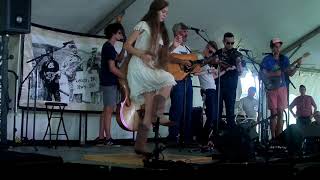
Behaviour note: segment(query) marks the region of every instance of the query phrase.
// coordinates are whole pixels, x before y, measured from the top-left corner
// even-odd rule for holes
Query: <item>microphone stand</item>
[[[41,62],[42,62],[43,58],[49,56],[49,55],[66,47],[68,43],[63,43],[63,46],[52,51],[41,55],[30,60],[25,63],[28,63],[36,61],[36,63],[32,69],[24,79],[21,83],[19,89],[20,93],[22,91],[22,87],[26,80],[29,79],[28,88],[27,94],[28,92],[27,103],[27,113],[26,128],[25,137],[21,137],[23,142],[23,140],[28,140],[28,119],[30,118],[28,118],[30,106],[29,102],[30,100],[30,95],[31,83],[30,84],[31,77],[33,72],[35,76],[34,89],[34,95],[33,114],[33,139],[32,139],[34,146],[35,144],[35,126],[36,112],[37,94],[38,75],[38,67]],[[36,151],[38,150],[35,145],[34,147]]]
[[[268,141],[268,122],[265,122],[266,119],[263,119],[263,105],[264,103],[263,94],[265,94],[264,89],[265,84],[264,79],[260,78],[261,72],[260,73],[261,68],[261,64],[257,63],[254,59],[254,58],[249,55],[248,51],[245,51],[246,56],[245,56],[250,62],[253,66],[258,75],[259,79],[259,94],[258,99],[259,103],[258,110],[258,122],[262,122],[261,125],[260,132],[261,130],[261,140],[263,144],[266,144]],[[260,69],[257,68],[257,64],[260,68]]]
[[[193,30],[197,33],[196,34],[200,36],[203,40],[209,44],[210,44],[209,40],[207,40],[201,33],[200,35],[200,30],[196,30],[192,29]]]

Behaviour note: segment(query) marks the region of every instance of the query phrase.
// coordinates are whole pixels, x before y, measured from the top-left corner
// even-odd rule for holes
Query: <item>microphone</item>
[[[74,41],[72,39],[71,41],[65,42],[64,41],[63,46],[67,46],[67,45],[72,43],[73,45],[74,43]]]
[[[239,48],[238,50],[243,52],[247,52],[245,53],[252,51],[248,49]]]
[[[195,28],[191,26],[188,27],[189,30],[193,30],[199,32],[205,32],[205,30],[197,28]]]
[[[262,53],[262,55],[272,55],[272,53],[264,53],[266,52]]]

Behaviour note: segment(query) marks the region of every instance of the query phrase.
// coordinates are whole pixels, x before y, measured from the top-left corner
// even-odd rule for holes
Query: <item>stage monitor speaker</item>
[[[307,154],[320,153],[320,126],[314,125],[308,125],[304,127],[300,127],[295,124],[292,124],[284,131],[283,132],[279,137],[280,142],[287,146],[288,152],[293,154],[297,154],[301,153],[307,155]]]
[[[23,34],[30,33],[31,21],[31,0],[0,0],[0,33],[5,34],[3,33],[10,34]]]
[[[222,154],[222,158],[223,158],[230,161],[237,162],[242,162],[254,159],[255,157],[255,140],[250,137],[249,131],[246,129],[240,126],[235,126],[234,128],[228,129],[223,130],[214,136],[213,141],[214,144],[218,151]]]

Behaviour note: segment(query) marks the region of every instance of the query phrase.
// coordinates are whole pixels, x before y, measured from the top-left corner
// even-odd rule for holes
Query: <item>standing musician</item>
[[[175,126],[169,127],[169,132],[168,141],[174,143],[175,143],[179,140],[180,143],[184,141],[188,143],[192,143],[191,119],[192,113],[193,93],[191,76],[188,75],[182,79],[175,78],[177,84],[173,87],[170,95],[171,101],[171,105],[169,113],[169,117],[171,121],[175,122]],[[169,49],[171,53],[178,54],[191,54],[190,48],[186,45],[188,34],[188,27],[183,23],[181,22],[174,25],[172,29],[174,35],[174,39]],[[184,61],[180,60],[182,61],[174,62],[184,66],[190,67],[191,63],[188,61]]]
[[[125,44],[125,48],[132,56],[129,63],[127,78],[130,91],[130,97],[133,103],[138,105],[145,104],[145,111],[143,120],[139,124],[134,150],[137,154],[150,155],[150,153],[147,149],[146,146],[149,129],[152,123],[156,121],[156,116],[161,117],[164,111],[166,100],[169,96],[172,86],[176,84],[172,75],[164,70],[166,69],[167,61],[171,61],[168,51],[169,49],[169,39],[166,27],[164,22],[168,14],[168,7],[169,3],[165,0],[153,0],[147,12],[139,23],[134,27],[134,31],[129,37]]]
[[[227,128],[231,128],[235,126],[235,116],[234,111],[235,107],[236,93],[238,81],[238,76],[242,73],[242,69],[241,58],[242,57],[241,53],[236,50],[233,46],[235,42],[234,39],[234,35],[230,32],[226,32],[223,39],[224,48],[218,50],[216,53],[221,61],[227,64],[232,67],[224,67],[228,70],[222,75],[216,79],[216,84],[218,88],[217,93],[220,91],[219,107],[219,120],[222,116],[223,106],[223,102],[225,103],[226,113]],[[219,82],[220,84],[220,90],[219,87]]]
[[[301,59],[295,67],[291,68],[289,65],[289,60],[287,56],[281,54],[281,47],[283,43],[279,38],[275,38],[270,41],[270,47],[273,53],[264,57],[262,62],[261,67],[262,72],[266,79],[264,83],[266,87],[269,87],[269,82],[271,85],[267,93],[268,108],[270,109],[272,118],[271,121],[271,134],[273,139],[281,134],[283,130],[283,112],[287,107],[288,101],[287,96],[287,92],[288,84],[285,77],[286,75],[293,76],[301,64]]]
[[[100,87],[102,91],[103,95],[103,101],[104,107],[100,119],[99,137],[96,139],[96,143],[98,144],[112,145],[113,141],[110,130],[112,115],[114,108],[118,102],[117,96],[118,92],[117,86],[118,82],[118,78],[125,78],[124,74],[121,72],[117,66],[117,60],[120,60],[117,57],[118,54],[115,49],[115,43],[123,39],[124,35],[124,30],[123,26],[119,23],[109,24],[105,29],[104,32],[108,41],[104,43],[101,53],[101,60],[100,83]]]
[[[200,73],[196,73],[196,75],[198,75],[199,80],[201,89],[204,93],[205,97],[204,104],[205,102],[205,107],[206,121],[204,127],[203,137],[202,138],[203,142],[207,143],[209,137],[210,131],[215,129],[217,129],[213,127],[216,125],[217,117],[217,97],[215,80],[213,75],[216,71],[216,69],[212,66],[207,64],[201,68],[201,72]],[[209,41],[202,53],[200,55],[199,59],[207,58],[214,55],[218,49],[218,47],[215,41]]]

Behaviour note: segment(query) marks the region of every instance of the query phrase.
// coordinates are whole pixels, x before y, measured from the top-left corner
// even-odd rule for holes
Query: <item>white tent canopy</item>
[[[270,39],[274,37],[280,37],[284,43],[284,47],[287,47],[301,38],[302,48],[293,56],[292,60],[300,56],[307,51],[313,55],[309,58],[304,67],[308,69],[320,69],[320,64],[318,61],[320,54],[317,50],[320,44],[318,33],[320,32],[319,23],[320,15],[318,9],[320,6],[320,1],[314,0],[305,1],[297,0],[271,0],[267,1],[257,0],[245,0],[241,1],[233,0],[227,0],[223,1],[219,0],[169,0],[169,15],[167,19],[167,27],[170,31],[173,24],[181,21],[190,26],[201,28],[206,30],[210,40],[214,40],[221,44],[223,34],[226,32],[233,32],[240,47],[253,50],[252,51],[259,62],[263,52],[269,52],[270,50],[268,46]],[[71,31],[87,33],[95,30],[93,28],[105,19],[109,20],[121,12],[120,10],[126,9],[123,23],[127,32],[131,32],[132,28],[147,11],[152,0],[125,0],[123,1],[99,0],[92,1],[88,0],[69,0],[65,1],[61,0],[52,1],[46,0],[32,0],[32,22],[39,24]],[[206,44],[203,40],[193,32],[190,32],[189,45],[195,49],[200,49]],[[313,30],[317,30],[306,38],[305,36]],[[312,38],[305,42],[303,40]]]

